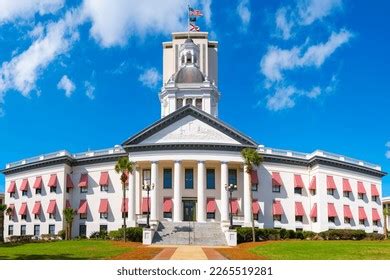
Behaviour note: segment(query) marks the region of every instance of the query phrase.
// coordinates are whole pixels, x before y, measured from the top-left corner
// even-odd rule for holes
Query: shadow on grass
[[[67,254],[50,255],[40,254],[16,254],[12,256],[4,256],[0,255],[0,260],[87,260],[88,258],[75,257],[75,256]]]

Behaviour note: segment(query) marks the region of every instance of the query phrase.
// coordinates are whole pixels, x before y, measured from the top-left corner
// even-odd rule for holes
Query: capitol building
[[[279,228],[319,232],[331,229],[360,229],[369,232],[383,233],[382,194],[382,177],[386,175],[379,166],[345,156],[318,150],[311,153],[304,153],[277,149],[265,146],[222,121],[218,113],[221,94],[218,85],[218,42],[209,40],[207,32],[178,32],[172,34],[172,40],[163,44],[163,84],[158,96],[161,103],[161,119],[116,146],[106,149],[74,154],[64,150],[7,164],[2,171],[5,176],[5,202],[12,210],[5,219],[4,237],[26,235],[56,234],[65,227],[63,208],[70,207],[77,211],[73,224],[72,236],[89,236],[92,232],[116,230],[122,226],[124,216],[129,227],[145,225],[147,215],[150,209],[150,222],[154,227],[184,224],[212,225],[222,233],[228,230],[232,213],[234,226],[251,226],[253,214],[255,228]],[[134,171],[129,176],[125,203],[119,174],[113,168],[120,157],[128,157],[135,165]],[[243,159],[240,153],[244,148],[255,148],[264,160],[251,174],[245,172]],[[149,194],[143,188],[144,181],[149,181],[153,187]],[[231,184],[238,187],[231,195],[225,188]]]

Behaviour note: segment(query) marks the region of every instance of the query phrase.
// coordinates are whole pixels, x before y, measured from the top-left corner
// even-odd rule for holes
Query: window
[[[295,194],[299,194],[302,195],[302,188],[294,188],[294,192]]]
[[[34,214],[34,219],[37,220],[40,218],[39,214]]]
[[[172,218],[172,212],[164,212],[163,214],[163,218]]]
[[[344,223],[349,224],[351,223],[351,219],[346,217],[344,219]]]
[[[234,184],[232,185],[237,185],[237,169],[229,169],[228,172],[228,183],[229,185]]]
[[[201,98],[197,98],[195,102],[196,106],[198,109],[202,109],[202,99]]]
[[[379,223],[379,220],[375,220],[374,222],[373,220],[373,225],[377,226],[381,225]]]
[[[166,189],[171,189],[172,187],[172,169],[164,169],[163,172],[163,188]]]
[[[21,215],[21,220],[26,220],[27,216],[28,215]]]
[[[53,213],[49,213],[49,219],[55,219],[55,214]]]
[[[183,107],[183,99],[179,98],[177,99],[176,100],[176,109],[178,109],[182,107]]]
[[[20,231],[20,235],[22,236],[26,235],[26,225],[21,225]]]
[[[186,105],[192,105],[192,99],[191,98],[187,98],[185,102],[186,102]]]
[[[57,190],[56,186],[51,186],[50,189],[50,193],[56,193],[56,188]]]
[[[13,225],[9,225],[8,228],[8,235],[11,236],[14,234],[13,231]]]
[[[11,192],[10,195],[10,197],[15,198],[16,197],[16,193],[15,192]]]
[[[273,220],[276,221],[281,221],[281,215],[273,215]]]
[[[364,198],[364,194],[362,193],[358,193],[358,199],[359,199],[363,200]]]
[[[317,221],[317,217],[312,217],[311,220],[312,222],[316,223]]]
[[[303,232],[303,229],[301,228],[296,228],[296,232]]]
[[[298,222],[303,222],[303,216],[295,216],[295,221]]]
[[[275,193],[280,193],[281,191],[281,186],[275,185],[272,187],[272,192]]]
[[[359,224],[361,225],[365,225],[365,220],[363,219],[359,219]]]
[[[9,215],[9,221],[12,221],[13,219],[13,214]]]
[[[332,195],[333,197],[334,193],[334,189],[328,189],[327,191],[328,195]]]
[[[106,225],[100,225],[99,230],[101,232],[107,232],[108,230],[108,226]]]
[[[108,213],[100,213],[100,219],[108,219]]]
[[[39,236],[40,234],[40,225],[34,225],[34,236]]]
[[[257,214],[253,214],[253,219],[254,221],[258,221],[259,217],[259,215]]]
[[[86,229],[87,231],[86,225],[82,224],[80,224],[79,227],[79,236],[86,236]]]
[[[27,193],[29,192],[25,191],[22,191],[22,196],[27,196]]]
[[[215,212],[207,212],[207,219],[215,219]]]
[[[84,213],[80,214],[79,218],[82,219],[87,219],[87,213]]]
[[[88,193],[88,188],[85,187],[81,187],[80,189],[80,193]]]
[[[310,190],[311,195],[316,195],[316,190],[314,189],[312,190]]]
[[[335,223],[335,217],[328,217],[328,222],[331,223]]]
[[[42,189],[39,188],[35,189],[35,194],[41,194],[41,190]]]
[[[209,189],[215,189],[215,169],[207,169],[206,172],[207,181],[206,185],[207,184],[206,188]]]
[[[193,169],[185,169],[185,189],[193,189]]]
[[[345,197],[349,198],[350,196],[350,192],[348,191],[344,191],[343,193],[344,197]]]
[[[372,196],[372,201],[377,202],[378,198],[378,196]]]
[[[104,192],[108,192],[108,185],[101,185],[100,187],[100,191]]]

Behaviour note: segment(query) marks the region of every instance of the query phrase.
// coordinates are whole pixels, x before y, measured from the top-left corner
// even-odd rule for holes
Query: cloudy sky
[[[219,82],[222,96],[219,108],[220,118],[266,146],[309,152],[320,149],[342,154],[382,165],[384,170],[390,171],[390,76],[390,33],[388,12],[390,8],[388,1],[316,0],[265,1],[253,0],[220,1],[212,0],[192,0],[191,5],[202,10],[205,16],[198,22],[202,31],[208,31],[211,38],[219,41]],[[161,43],[170,39],[170,31],[186,31],[186,1],[178,0],[115,0],[82,0],[76,1],[54,0],[0,0],[0,166],[20,159],[64,149],[74,152],[110,147],[119,143],[160,118],[160,107],[157,95],[162,83],[162,54]],[[390,179],[384,178],[384,193],[390,196]],[[0,176],[0,191],[4,191],[4,178]]]

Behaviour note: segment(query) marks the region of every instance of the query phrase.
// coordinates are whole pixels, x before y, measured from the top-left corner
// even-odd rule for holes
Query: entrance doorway
[[[196,200],[183,200],[183,221],[195,221],[196,219]]]

